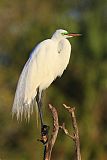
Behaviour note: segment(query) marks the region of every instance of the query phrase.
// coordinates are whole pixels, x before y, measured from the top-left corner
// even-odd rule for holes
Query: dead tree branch
[[[63,130],[66,135],[72,139],[75,140],[75,136],[70,134],[69,132],[65,127],[65,123],[63,123],[61,127],[60,125],[59,128]]]
[[[53,119],[53,130],[50,138],[46,144],[45,146],[44,153],[44,160],[50,160],[51,156],[52,149],[56,140],[59,128],[58,117],[57,111],[53,106],[49,104],[49,107],[52,113]]]
[[[77,123],[75,115],[75,108],[70,108],[72,107],[66,106],[64,103],[63,105],[68,112],[70,113],[71,117],[74,130],[74,134],[73,135],[69,133],[70,132],[66,129],[65,124],[64,122],[62,125],[63,126],[59,126],[58,118],[58,114],[56,109],[50,104],[49,103],[49,108],[51,111],[53,119],[53,129],[50,137],[49,139],[49,135],[48,133],[49,129],[47,125],[45,129],[44,127],[44,132],[46,128],[46,134],[45,131],[42,135],[41,133],[41,139],[38,141],[41,141],[43,143],[44,147],[44,160],[50,160],[51,156],[51,153],[56,140],[58,134],[59,128],[61,128],[67,136],[71,138],[75,142],[76,154],[76,160],[81,160],[80,147],[79,133],[77,125]]]
[[[70,108],[72,107],[67,106],[64,104],[62,105],[66,108],[64,109],[68,109],[66,110],[70,113],[71,117],[74,130],[74,136],[70,134],[66,128],[65,129],[65,125],[64,122],[62,126],[59,127],[62,128],[65,134],[74,140],[76,149],[76,158],[77,160],[81,160],[80,147],[79,133],[77,125],[77,123],[75,115],[75,108]]]

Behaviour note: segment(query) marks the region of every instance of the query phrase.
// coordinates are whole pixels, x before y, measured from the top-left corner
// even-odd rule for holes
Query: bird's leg
[[[41,137],[42,137],[40,141],[44,144],[46,144],[48,140],[48,134],[49,126],[48,126],[43,123],[43,119],[42,108],[42,93],[38,92],[40,91],[38,90],[36,98],[37,103],[40,117],[41,125]]]
[[[42,92],[40,93],[38,88],[37,92],[36,101],[37,101],[38,109],[40,117],[41,127],[42,128],[44,124],[43,122],[43,118],[42,107]]]

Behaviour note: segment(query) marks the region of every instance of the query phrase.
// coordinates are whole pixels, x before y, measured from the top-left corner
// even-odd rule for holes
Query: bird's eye
[[[64,32],[60,34],[65,35],[69,33],[67,32]]]

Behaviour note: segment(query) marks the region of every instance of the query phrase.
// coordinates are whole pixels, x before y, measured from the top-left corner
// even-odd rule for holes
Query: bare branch
[[[65,127],[65,123],[63,123],[61,127],[60,125],[59,128],[63,130],[66,135],[74,140],[75,140],[75,136],[71,135]]]
[[[73,135],[69,133],[70,132],[66,129],[65,124],[64,122],[62,125],[63,126],[59,126],[58,120],[58,116],[57,111],[50,103],[49,106],[49,107],[51,111],[53,119],[53,128],[50,139],[49,137],[49,133],[48,135],[49,127],[46,125],[44,125],[43,132],[41,135],[41,139],[38,141],[41,141],[43,143],[44,147],[44,160],[50,160],[51,156],[51,153],[56,140],[58,134],[59,128],[61,128],[67,136],[71,138],[75,142],[76,154],[76,160],[81,160],[80,148],[80,144],[79,135],[77,124],[75,114],[75,108],[72,108],[64,104],[63,105],[68,112],[70,113],[71,117],[74,130],[74,134]]]
[[[66,132],[64,133],[71,136],[68,137],[70,137],[74,140],[76,148],[76,153],[77,157],[76,155],[77,159],[77,160],[81,160],[80,147],[79,133],[77,125],[77,123],[75,115],[75,108],[74,107],[72,108],[68,106],[67,107],[64,103],[63,106],[66,108],[64,109],[68,109],[66,110],[70,113],[72,121],[75,134],[74,139],[73,138],[68,132],[66,128],[65,130],[65,126],[61,128]]]
[[[48,141],[45,146],[44,153],[44,160],[50,160],[51,156],[51,154],[54,144],[56,140],[59,128],[58,117],[57,110],[50,104],[49,103],[49,107],[52,113],[53,119],[53,129],[50,139]]]

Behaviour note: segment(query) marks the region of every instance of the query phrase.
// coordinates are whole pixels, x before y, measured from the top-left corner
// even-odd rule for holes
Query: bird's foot
[[[41,139],[38,140],[43,143],[45,145],[48,141],[48,136],[49,130],[49,126],[45,125],[43,125],[41,129]]]
[[[43,136],[48,135],[49,130],[49,126],[45,125],[43,125],[41,129],[41,135]]]

